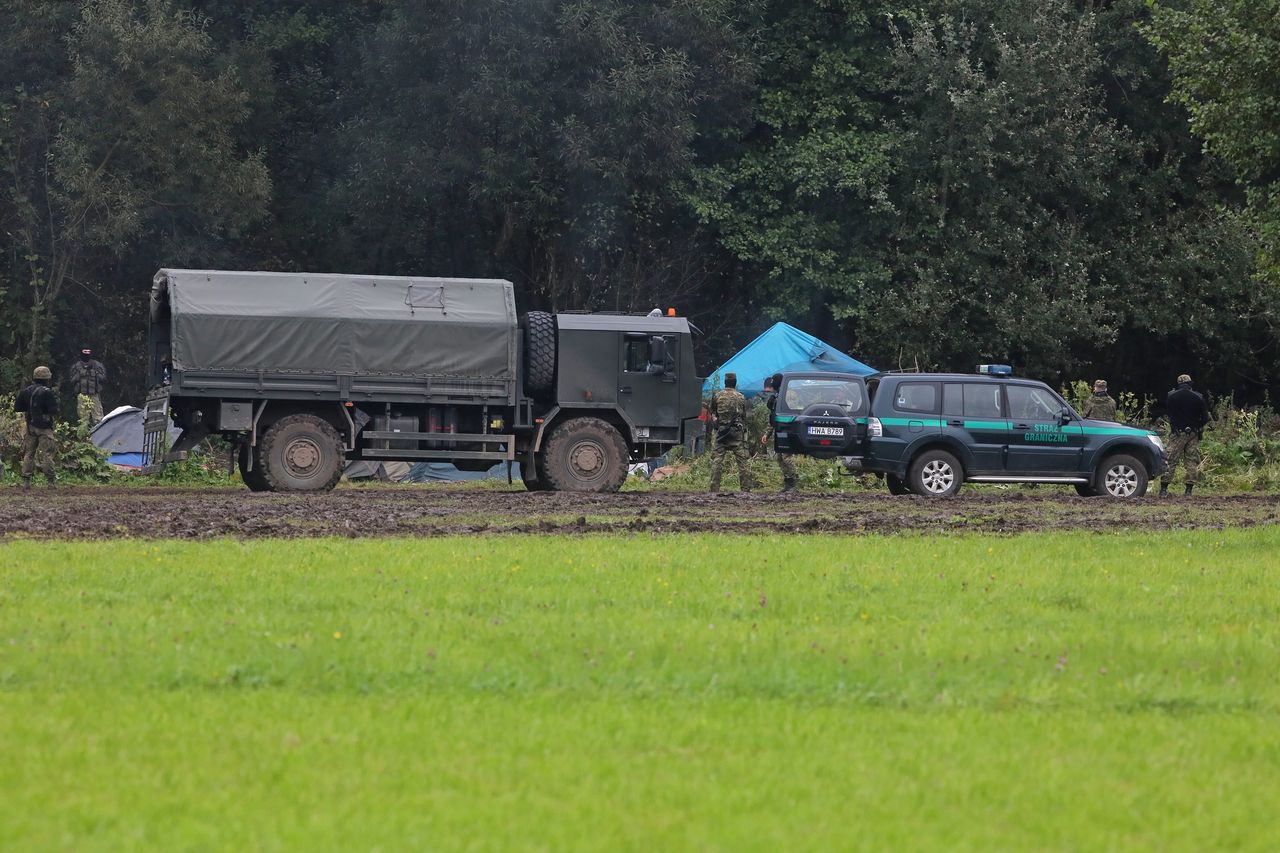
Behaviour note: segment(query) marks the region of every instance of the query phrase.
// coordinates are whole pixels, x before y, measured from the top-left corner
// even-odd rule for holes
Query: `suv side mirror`
[[[1064,407],[1059,414],[1059,425],[1067,425],[1072,419],[1072,414],[1070,410]]]

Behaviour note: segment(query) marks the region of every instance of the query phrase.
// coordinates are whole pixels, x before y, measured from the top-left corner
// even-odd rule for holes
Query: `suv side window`
[[[1051,420],[1058,416],[1062,408],[1062,403],[1050,392],[1045,389],[1024,385],[1006,385],[1011,417],[1020,420]]]
[[[939,388],[938,383],[928,382],[901,382],[895,390],[894,405],[895,410],[906,412],[935,414],[939,413]]]
[[[949,383],[944,386],[944,413],[948,415],[979,419],[997,419],[1004,418],[999,383]]]

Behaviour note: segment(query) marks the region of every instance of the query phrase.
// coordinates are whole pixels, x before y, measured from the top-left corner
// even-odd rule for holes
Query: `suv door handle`
[[[620,386],[618,390],[622,394],[632,394],[632,386],[628,385],[626,386]]]
[[[963,426],[964,423],[963,420],[957,419],[952,419],[947,422],[949,426],[954,426],[958,427]]]
[[[1018,423],[1014,425],[1014,429],[1021,429],[1028,430],[1032,427],[1028,424],[1022,423]]]

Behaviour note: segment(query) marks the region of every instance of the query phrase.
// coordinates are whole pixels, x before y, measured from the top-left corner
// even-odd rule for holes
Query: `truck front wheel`
[[[601,419],[590,417],[580,417],[565,422],[555,428],[543,449],[543,468],[546,486],[558,491],[591,492],[617,492],[626,478],[628,456],[626,444],[616,428]]]
[[[298,414],[282,418],[267,429],[259,449],[258,460],[261,464],[261,475],[271,491],[327,491],[332,489],[340,479],[344,458],[341,440],[336,428],[320,418],[312,415]]]

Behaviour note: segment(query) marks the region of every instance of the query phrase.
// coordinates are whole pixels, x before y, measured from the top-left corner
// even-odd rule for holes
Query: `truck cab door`
[[[670,437],[677,438],[680,424],[678,367],[680,363],[680,336],[649,333],[629,332],[623,335],[620,349],[618,395],[619,404],[637,428],[674,430]],[[659,435],[653,432],[652,436],[644,434],[636,436],[641,440]]]

